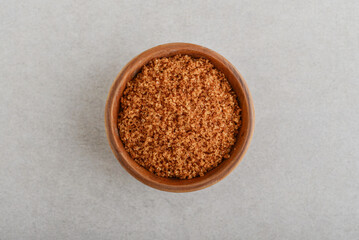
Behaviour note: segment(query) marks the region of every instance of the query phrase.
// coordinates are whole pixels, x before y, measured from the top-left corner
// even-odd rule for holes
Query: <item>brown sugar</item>
[[[240,117],[241,110],[236,95],[222,72],[215,68],[209,60],[202,58],[194,58],[187,55],[175,55],[177,56],[153,59],[141,69],[134,79],[130,80],[127,84],[120,102],[120,109],[118,123],[120,138],[130,156],[140,165],[158,176],[185,179],[201,176],[217,166],[225,159],[229,157],[241,124]]]

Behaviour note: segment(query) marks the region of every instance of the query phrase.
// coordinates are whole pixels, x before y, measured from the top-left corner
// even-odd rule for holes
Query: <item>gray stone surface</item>
[[[0,239],[296,239],[359,239],[359,4],[357,0],[287,1],[264,0],[244,1],[72,1],[10,0],[0,2]],[[167,193],[152,189],[133,179],[116,161],[107,143],[103,120],[105,100],[112,81],[124,65],[134,56],[151,47],[165,42],[189,42],[206,46],[222,54],[236,66],[247,81],[255,102],[256,126],[254,137],[248,153],[238,168],[223,181],[205,190],[184,194]]]

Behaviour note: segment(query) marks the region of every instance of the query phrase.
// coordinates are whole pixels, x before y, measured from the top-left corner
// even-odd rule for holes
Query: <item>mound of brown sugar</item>
[[[120,137],[129,155],[140,165],[159,176],[187,179],[203,175],[220,164],[224,159],[228,158],[235,141],[241,123],[240,118],[240,108],[235,94],[228,82],[224,74],[217,69],[205,58],[195,58],[185,55],[177,55],[172,57],[154,59],[144,66],[134,79],[128,82],[121,100],[118,122]]]

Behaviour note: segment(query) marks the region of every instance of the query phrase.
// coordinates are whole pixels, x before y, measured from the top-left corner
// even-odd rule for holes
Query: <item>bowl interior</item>
[[[158,46],[148,50],[137,56],[126,65],[115,80],[111,88],[107,102],[105,116],[105,121],[107,133],[112,150],[119,161],[126,170],[138,180],[150,186],[164,191],[183,192],[198,190],[214,184],[222,179],[227,175],[235,168],[242,158],[248,146],[253,132],[254,114],[250,94],[245,82],[237,70],[223,57],[217,53],[209,49],[197,45],[182,43],[172,43]],[[172,55],[185,54],[195,57],[203,57],[209,59],[215,66],[225,74],[228,80],[238,97],[239,103],[242,110],[241,117],[242,124],[239,133],[237,137],[237,141],[231,153],[231,157],[223,162],[218,166],[201,177],[185,180],[158,177],[136,163],[125,150],[119,136],[117,125],[117,119],[120,106],[120,99],[128,81],[135,77],[142,67],[154,58],[174,56]]]

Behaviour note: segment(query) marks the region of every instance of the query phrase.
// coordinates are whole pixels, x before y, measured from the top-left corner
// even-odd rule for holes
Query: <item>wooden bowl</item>
[[[246,83],[240,74],[231,63],[219,54],[207,48],[193,44],[183,43],[169,43],[152,48],[142,53],[130,61],[122,70],[114,81],[109,93],[106,105],[105,114],[105,122],[108,140],[114,154],[122,166],[136,179],[149,186],[160,190],[172,192],[190,192],[208,187],[218,182],[228,175],[238,164],[244,156],[252,138],[254,127],[254,110],[251,96]],[[239,132],[237,141],[232,151],[229,159],[223,161],[219,166],[208,172],[203,176],[187,180],[159,177],[137,164],[129,155],[125,150],[122,142],[119,136],[117,121],[120,105],[120,99],[128,81],[134,78],[141,68],[151,60],[155,58],[172,56],[179,54],[186,54],[195,57],[201,57],[209,59],[215,66],[224,73],[237,95],[239,100],[242,111],[242,125]]]

